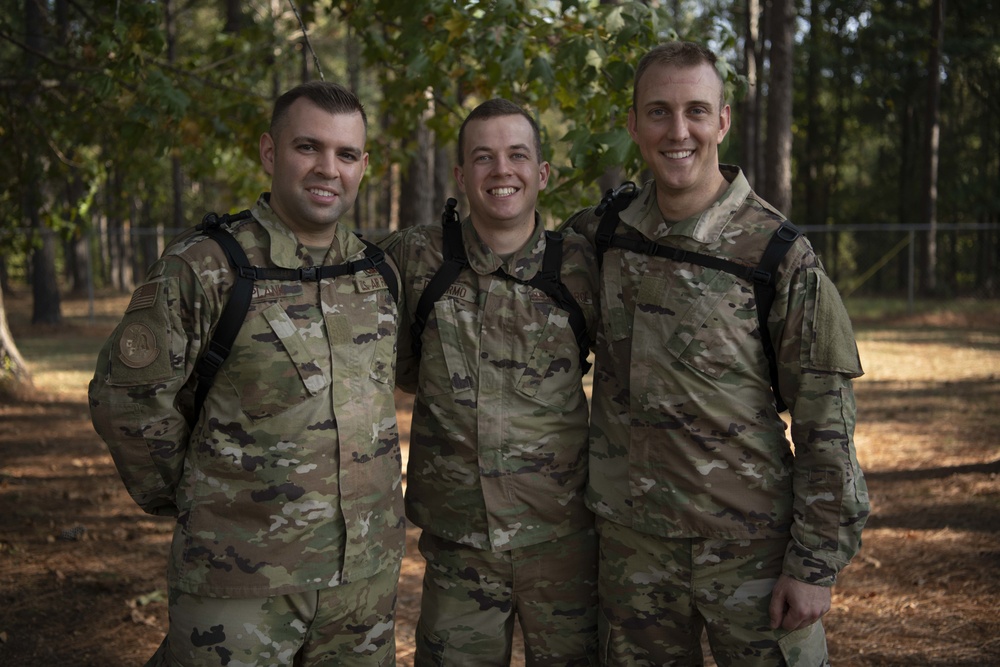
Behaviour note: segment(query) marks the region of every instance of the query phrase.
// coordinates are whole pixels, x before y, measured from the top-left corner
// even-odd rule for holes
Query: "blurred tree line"
[[[357,92],[368,110],[370,167],[352,217],[356,229],[373,232],[435,221],[447,196],[455,195],[451,176],[458,125],[472,106],[492,96],[508,97],[537,113],[553,177],[541,203],[550,226],[624,179],[643,180],[640,159],[625,130],[634,67],[642,53],[658,42],[676,38],[706,42],[721,55],[735,123],[723,149],[723,161],[742,165],[756,190],[810,231],[869,225],[877,233],[810,234],[838,281],[851,280],[879,263],[901,235],[892,228],[920,223],[920,285],[927,294],[996,288],[1000,168],[1000,0],[821,0],[405,0],[0,0],[0,181],[0,376],[14,366],[1,295],[15,286],[31,285],[34,322],[59,323],[61,293],[103,288],[130,291],[171,236],[199,221],[206,211],[236,211],[248,207],[266,186],[256,146],[275,97],[298,82],[318,78],[340,81]],[[865,288],[898,293],[907,281],[901,270],[877,272]]]

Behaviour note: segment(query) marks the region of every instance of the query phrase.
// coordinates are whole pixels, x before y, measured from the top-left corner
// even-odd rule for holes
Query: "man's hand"
[[[831,607],[831,588],[801,582],[782,573],[773,589],[769,610],[771,628],[776,630],[779,626],[790,631],[805,628],[820,619]]]

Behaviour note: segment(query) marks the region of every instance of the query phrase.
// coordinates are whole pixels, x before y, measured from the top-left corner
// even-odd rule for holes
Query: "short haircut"
[[[674,41],[661,44],[648,51],[641,59],[637,67],[634,77],[632,103],[634,110],[637,104],[637,91],[642,77],[651,66],[673,66],[687,68],[696,67],[702,64],[707,64],[711,66],[719,80],[721,89],[720,110],[725,104],[725,83],[716,66],[718,59],[714,52],[700,44],[689,42]]]
[[[464,144],[466,127],[471,121],[485,120],[493,118],[517,115],[524,117],[528,122],[532,130],[537,161],[542,163],[542,152],[540,130],[536,121],[527,111],[511,101],[501,98],[495,98],[479,104],[466,118],[460,127],[458,141],[458,166],[464,166]]]
[[[269,133],[274,136],[281,126],[287,116],[288,110],[295,101],[303,97],[309,100],[323,110],[331,114],[347,114],[360,113],[367,134],[368,122],[364,108],[357,96],[351,91],[336,83],[323,81],[311,81],[299,85],[285,92],[274,103],[269,129]]]

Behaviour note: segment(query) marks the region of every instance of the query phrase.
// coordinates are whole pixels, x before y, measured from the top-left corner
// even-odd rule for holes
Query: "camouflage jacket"
[[[361,274],[316,282],[256,281],[250,311],[199,415],[192,414],[195,364],[219,319],[234,278],[220,244],[196,232],[175,241],[151,267],[145,283],[136,290],[122,320],[101,351],[89,394],[93,426],[106,442],[130,495],[147,513],[177,516],[170,556],[169,584],[180,591],[216,597],[263,597],[322,588],[369,577],[401,560],[404,536],[400,453],[393,397],[397,309],[381,276]],[[365,247],[352,233],[340,227],[326,257],[312,257],[273,213],[264,194],[248,218],[229,228],[246,252],[251,265],[291,268],[360,259]]]
[[[444,259],[441,225],[410,227],[383,242],[404,277],[406,311],[401,317],[397,385],[416,394],[411,429],[406,492],[407,516],[418,526],[438,536],[476,548],[504,551],[557,538],[593,525],[593,517],[583,502],[587,462],[588,404],[582,387],[579,351],[565,312],[540,291],[493,274],[500,267],[518,279],[529,280],[540,270],[546,242],[540,221],[527,245],[505,261],[490,251],[467,218],[461,227],[470,264],[435,305],[422,336],[422,355],[415,359],[410,344],[410,326],[420,296]],[[582,237],[568,232],[563,242],[562,279],[583,309],[592,337],[596,334],[596,265],[592,250]]]
[[[785,436],[785,424],[776,412],[751,284],[717,270],[617,249],[605,253],[601,275],[602,328],[597,341],[587,501],[598,515],[646,533],[666,537],[739,539],[791,537],[784,564],[784,572],[799,580],[828,586],[859,548],[861,531],[869,510],[867,491],[854,449],[855,405],[851,379],[862,374],[851,324],[838,292],[806,239],[801,236],[783,260],[768,326],[778,356],[780,392],[790,408],[793,450]],[[756,266],[782,216],[754,193],[738,168],[722,167],[730,187],[716,203],[700,215],[671,225],[660,214],[652,181],[620,216],[619,233]],[[589,208],[564,223],[593,240],[598,218]]]

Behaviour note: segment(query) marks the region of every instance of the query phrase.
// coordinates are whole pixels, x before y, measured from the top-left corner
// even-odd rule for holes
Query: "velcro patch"
[[[154,283],[148,283],[141,286],[135,290],[125,311],[126,314],[134,311],[139,310],[153,306],[155,303],[158,291],[158,284]]]
[[[145,324],[136,322],[127,325],[123,331],[119,340],[120,353],[119,357],[123,364],[135,370],[149,366],[157,357],[159,353],[155,335],[150,327]]]

